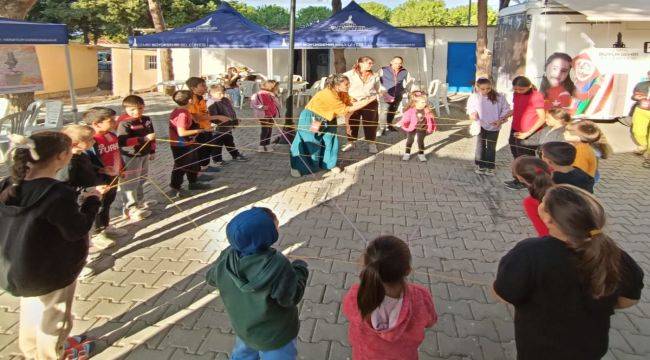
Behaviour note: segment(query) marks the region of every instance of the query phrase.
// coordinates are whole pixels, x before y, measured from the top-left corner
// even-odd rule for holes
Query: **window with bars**
[[[157,69],[157,56],[153,55],[154,56],[149,55],[145,55],[145,60],[144,62],[145,66],[145,70],[153,70]]]

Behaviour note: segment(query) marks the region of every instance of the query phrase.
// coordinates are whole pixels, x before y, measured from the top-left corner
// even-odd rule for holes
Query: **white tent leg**
[[[430,74],[428,69],[427,60],[428,62],[427,55],[427,49],[425,46],[423,49],[423,60],[422,64],[425,76],[425,81],[426,81],[424,89],[427,89],[431,80],[430,78]]]
[[[69,49],[69,45],[64,45],[65,49],[66,65],[68,80],[69,87],[69,91],[71,103],[73,118],[73,122],[77,122],[77,112],[78,112],[76,99],[76,95],[73,76],[71,64],[71,58]]]
[[[129,94],[132,94],[133,92],[133,50],[130,46],[129,51],[129,68],[128,66],[129,72]]]
[[[273,79],[273,49],[267,49],[266,52],[266,56],[267,62],[266,67],[267,65],[267,79],[269,80]]]

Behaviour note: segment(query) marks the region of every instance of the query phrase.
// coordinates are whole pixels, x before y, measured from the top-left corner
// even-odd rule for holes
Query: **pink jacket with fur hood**
[[[425,338],[424,330],[436,324],[437,316],[430,291],[422,286],[414,284],[407,284],[397,322],[393,327],[386,330],[375,330],[369,320],[362,319],[357,303],[359,284],[354,284],[345,296],[343,302],[343,312],[349,322],[349,341],[352,347],[352,359],[357,360],[413,360],[418,359],[418,348]]]
[[[398,122],[398,126],[401,126],[402,129],[407,132],[411,132],[415,130],[417,126],[418,121],[417,116],[417,110],[414,108],[410,108],[403,113],[402,119]],[[436,124],[434,116],[431,110],[425,108],[424,115],[426,119],[427,133],[432,133],[436,128]]]

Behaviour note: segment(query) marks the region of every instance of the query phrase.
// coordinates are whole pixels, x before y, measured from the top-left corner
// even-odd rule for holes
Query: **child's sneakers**
[[[343,146],[341,150],[342,152],[346,152],[352,150],[354,146],[354,145],[355,144],[350,142]]]
[[[409,153],[405,153],[402,158],[403,161],[409,161],[410,159],[410,155]]]
[[[481,167],[477,166],[474,171],[476,174],[483,175],[485,174],[485,169]]]
[[[374,154],[378,153],[378,150],[376,144],[369,144],[369,145],[368,149],[369,153]]]
[[[266,152],[266,150],[265,146],[260,145],[259,147],[258,145],[258,150],[256,151],[261,152]]]
[[[494,176],[496,175],[494,169],[485,169],[484,171],[484,175],[489,176]]]
[[[151,211],[144,208],[134,207],[132,208],[127,209],[123,216],[125,220],[140,221],[145,219],[152,215]]]
[[[272,146],[270,145],[266,145],[265,147],[264,145],[265,151],[269,153],[274,152],[274,150]]]
[[[292,168],[290,172],[290,175],[295,178],[300,178],[302,176],[298,170]]]
[[[110,248],[116,245],[116,242],[108,236],[104,231],[101,232],[92,236],[91,240],[91,244],[94,249],[97,250],[102,250]]]
[[[249,158],[242,154],[239,154],[235,159],[234,157],[234,161],[241,162],[246,162],[250,160]]]
[[[148,209],[157,205],[159,201],[155,200],[146,200],[140,204],[136,205],[138,209]]]
[[[427,160],[425,155],[423,154],[418,154],[417,156],[419,161],[422,162],[426,162]]]

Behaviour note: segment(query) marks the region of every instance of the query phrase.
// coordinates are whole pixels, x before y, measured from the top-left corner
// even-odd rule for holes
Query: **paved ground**
[[[73,333],[85,333],[100,339],[97,359],[226,359],[233,343],[233,333],[218,294],[204,283],[204,273],[226,245],[224,225],[238,212],[253,205],[271,206],[281,219],[281,238],[276,246],[292,256],[306,257],[310,266],[309,285],[300,309],[302,323],[298,341],[301,359],[347,359],[350,355],[340,303],[345,290],[357,280],[359,270],[356,264],[365,241],[380,234],[394,234],[409,241],[415,271],[411,280],[431,288],[440,320],[428,333],[420,351],[421,359],[514,359],[513,308],[496,302],[489,292],[499,258],[518,241],[534,233],[520,206],[524,193],[506,190],[500,183],[509,177],[510,154],[504,148],[498,153],[498,178],[482,178],[472,172],[473,143],[461,122],[440,119],[441,131],[427,139],[429,161],[424,164],[399,160],[404,146],[402,134],[381,138],[380,155],[368,156],[365,146],[342,156],[347,167],[342,174],[331,177],[318,176],[295,179],[288,176],[288,146],[278,146],[275,154],[259,154],[249,151],[251,163],[229,165],[213,183],[215,189],[169,205],[156,187],[166,188],[172,159],[167,145],[161,143],[159,157],[152,168],[146,196],[160,200],[154,217],[138,224],[122,224],[132,235],[92,264],[98,275],[79,281],[74,308],[76,318]],[[649,171],[639,167],[640,160],[628,154],[618,154],[601,164],[603,177],[595,192],[606,205],[609,216],[608,230],[641,265],[647,274],[650,270],[650,204]],[[608,359],[646,359],[650,357],[650,292],[645,291],[640,305],[613,315]],[[0,293],[0,358],[17,358],[18,301],[6,293]],[[166,133],[166,119],[171,103],[161,96],[147,96],[148,109],[161,133]],[[235,131],[237,143],[253,150],[259,129],[246,127]]]

